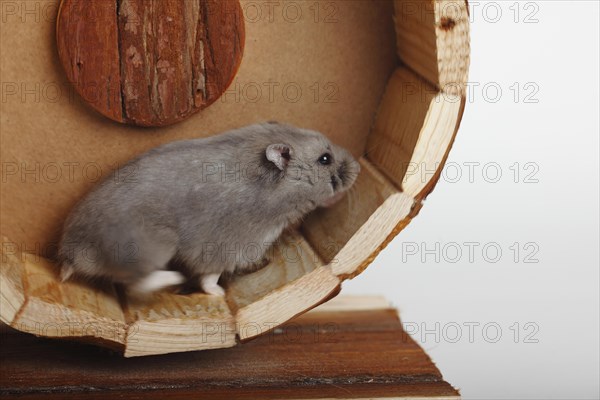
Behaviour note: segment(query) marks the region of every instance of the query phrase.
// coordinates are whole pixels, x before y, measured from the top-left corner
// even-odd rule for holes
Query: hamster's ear
[[[287,166],[291,157],[291,152],[289,146],[285,144],[272,144],[267,147],[266,151],[266,155],[267,159],[275,164],[280,170],[284,170]]]

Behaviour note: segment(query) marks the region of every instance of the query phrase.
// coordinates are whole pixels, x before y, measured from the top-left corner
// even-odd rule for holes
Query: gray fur
[[[277,239],[285,228],[303,218],[307,213],[348,189],[354,182],[361,168],[348,151],[332,144],[320,133],[277,123],[266,123],[245,127],[208,138],[173,142],[156,148],[132,160],[107,178],[77,204],[65,222],[59,253],[65,278],[72,272],[87,277],[105,277],[130,287],[156,271],[166,269],[170,260],[177,260],[186,266],[192,277],[232,271],[259,263],[271,243]],[[322,165],[317,161],[321,155],[328,152],[333,155],[332,165]]]

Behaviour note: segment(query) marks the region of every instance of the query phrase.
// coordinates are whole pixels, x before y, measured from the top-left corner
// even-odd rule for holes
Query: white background
[[[361,276],[344,284],[343,294],[382,294],[398,307],[405,326],[436,362],[446,380],[460,389],[465,399],[568,399],[599,398],[599,6],[597,1],[550,1],[524,2],[502,1],[486,6],[489,2],[471,2],[471,92],[459,134],[449,157],[450,167],[426,202],[419,216],[393,241]],[[468,163],[480,163],[469,177]],[[495,251],[498,247],[503,253],[497,262]],[[503,174],[495,184],[497,170]],[[517,86],[521,98],[514,99]],[[474,249],[471,259],[469,246]]]

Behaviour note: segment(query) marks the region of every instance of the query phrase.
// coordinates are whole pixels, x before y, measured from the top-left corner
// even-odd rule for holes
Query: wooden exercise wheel
[[[307,6],[298,22],[290,22],[291,14],[276,13],[259,19],[247,0],[239,2],[246,19],[246,44],[239,72],[222,97],[207,108],[176,125],[149,129],[113,123],[70,96],[57,102],[21,103],[9,98],[2,111],[12,117],[2,124],[2,161],[14,162],[17,169],[22,165],[40,165],[40,171],[51,163],[71,168],[73,179],[37,182],[23,181],[20,172],[8,175],[2,191],[2,258],[0,282],[0,320],[14,328],[42,336],[84,340],[121,350],[126,357],[228,347],[268,331],[338,294],[342,282],[361,273],[387,244],[419,213],[423,200],[435,186],[459,126],[465,104],[465,91],[469,62],[469,19],[466,1],[395,1],[334,1],[336,13],[316,13]],[[227,285],[225,298],[196,293],[185,295],[158,293],[147,303],[132,302],[111,286],[99,288],[76,282],[59,283],[58,268],[51,260],[62,222],[74,203],[97,182],[89,177],[97,169],[103,177],[119,164],[148,149],[173,140],[214,135],[231,128],[273,119],[319,130],[360,158],[362,171],[352,191],[334,207],[313,212],[297,231],[286,234],[272,251],[270,264],[254,273],[234,277]],[[3,31],[33,55],[24,69],[20,49],[12,49],[16,60],[8,62],[2,79],[65,80],[52,44],[52,24],[40,24]]]

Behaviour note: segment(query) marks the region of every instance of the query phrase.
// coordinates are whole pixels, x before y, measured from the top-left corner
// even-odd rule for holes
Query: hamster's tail
[[[75,269],[71,263],[67,262],[63,262],[61,266],[60,277],[61,277],[61,281],[64,282],[68,280],[73,274],[75,270]]]

